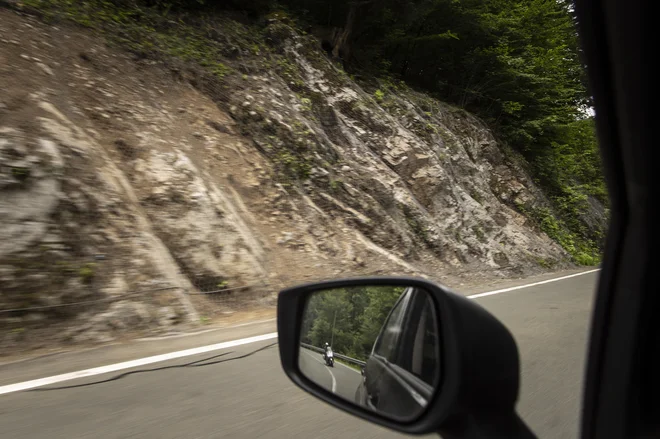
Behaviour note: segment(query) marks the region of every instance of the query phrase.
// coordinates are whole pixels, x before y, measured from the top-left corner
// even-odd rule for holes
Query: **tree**
[[[326,342],[331,343],[333,348],[336,352],[356,358],[366,360],[380,331],[382,326],[395,303],[403,292],[405,288],[388,286],[369,286],[365,287],[341,288],[321,291],[313,294],[305,308],[301,333],[301,341],[321,348]]]

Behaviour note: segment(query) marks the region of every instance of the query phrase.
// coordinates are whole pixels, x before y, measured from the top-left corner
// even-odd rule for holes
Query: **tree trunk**
[[[351,54],[351,38],[359,16],[359,11],[362,6],[373,3],[374,0],[366,0],[368,1],[354,2],[349,3],[349,8],[344,27],[336,31],[333,37],[333,56],[341,59],[345,62],[349,61]]]
[[[348,60],[350,51],[350,38],[355,22],[357,5],[351,3],[344,27],[336,32],[334,36],[333,47],[333,56],[344,60]]]

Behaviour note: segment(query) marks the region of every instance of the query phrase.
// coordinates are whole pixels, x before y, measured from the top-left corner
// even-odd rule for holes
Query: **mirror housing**
[[[534,437],[514,411],[519,389],[519,355],[514,339],[505,326],[478,304],[439,285],[419,278],[397,277],[360,277],[306,284],[282,290],[278,297],[277,323],[281,364],[287,376],[298,386],[322,400],[345,411],[374,423],[408,434],[422,434],[438,431],[446,437]],[[423,412],[411,421],[397,421],[353,404],[314,383],[300,372],[298,360],[302,322],[306,301],[311,294],[322,289],[342,288],[368,285],[417,287],[428,291],[435,305],[439,323],[438,331],[442,340],[442,382]]]

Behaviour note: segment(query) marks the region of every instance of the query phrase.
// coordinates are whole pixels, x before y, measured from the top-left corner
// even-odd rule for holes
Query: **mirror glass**
[[[308,296],[302,323],[300,346],[298,358],[300,371],[309,379],[339,397],[393,419],[411,421],[420,415],[440,383],[441,371],[439,324],[434,303],[428,291],[415,287],[379,285],[335,288],[315,291]]]

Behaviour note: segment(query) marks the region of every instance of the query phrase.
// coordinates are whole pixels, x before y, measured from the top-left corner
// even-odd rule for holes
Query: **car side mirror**
[[[281,291],[278,298],[278,332],[281,363],[286,375],[298,386],[327,403],[374,423],[408,434],[440,433],[445,437],[535,437],[514,411],[519,389],[519,357],[515,341],[504,325],[479,305],[434,283],[422,279],[401,277],[367,277],[328,281],[303,285]],[[334,361],[325,361],[318,354],[328,342],[334,352]]]

